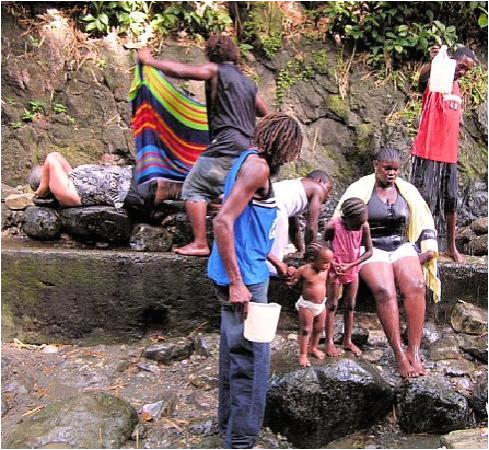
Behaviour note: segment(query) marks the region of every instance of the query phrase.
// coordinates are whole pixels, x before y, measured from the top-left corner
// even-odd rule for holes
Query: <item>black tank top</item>
[[[382,250],[389,251],[393,251],[406,242],[406,230],[409,219],[409,208],[404,198],[398,193],[397,198],[393,205],[388,205],[382,201],[374,190],[368,204],[368,220],[370,228],[373,246]]]
[[[224,63],[218,65],[217,93],[213,100],[210,81],[206,82],[206,97],[211,144],[201,155],[213,157],[226,156],[236,156],[249,147],[254,134],[256,117],[256,97],[257,89],[255,84],[247,77],[232,63]]]

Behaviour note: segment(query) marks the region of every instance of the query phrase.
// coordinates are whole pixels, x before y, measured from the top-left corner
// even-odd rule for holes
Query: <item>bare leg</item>
[[[322,313],[315,317],[314,317],[312,338],[311,339],[311,343],[309,352],[317,358],[321,360],[325,358],[325,353],[321,351],[317,348],[322,334],[324,330],[325,321],[326,313],[326,308]]]
[[[182,247],[175,249],[175,253],[191,256],[208,256],[210,252],[206,236],[206,225],[207,201],[197,201],[187,200],[185,204],[187,213],[194,233],[194,241]]]
[[[332,275],[328,275],[327,297],[326,310],[326,355],[330,357],[336,357],[341,355],[341,351],[334,346],[334,330],[335,316],[338,303],[339,289],[339,284],[337,280],[336,281]]]
[[[58,176],[62,176],[61,170],[67,175],[69,175],[73,169],[69,163],[60,153],[56,152],[50,152],[46,157],[45,162],[42,167],[41,171],[40,182],[38,189],[36,191],[36,195],[39,197],[44,197],[48,195],[50,191],[50,169],[53,165],[57,167],[54,169]]]
[[[378,262],[366,264],[361,268],[360,275],[370,288],[375,299],[378,315],[387,338],[394,352],[401,377],[410,378],[417,376],[417,371],[413,369],[402,347],[401,342],[399,319],[399,314],[393,269],[391,264]]]
[[[350,350],[357,357],[361,355],[362,351],[355,345],[353,343],[351,339],[352,337],[352,332],[354,316],[354,311],[359,282],[357,278],[347,285],[343,285],[344,291],[343,297],[345,310],[344,315],[344,324],[345,328],[343,342],[343,346],[345,350]]]
[[[182,183],[178,183],[163,179],[157,179],[157,189],[155,195],[155,204],[161,203],[165,200],[170,199],[176,199],[180,197],[182,187]]]
[[[426,293],[422,270],[417,257],[406,257],[394,262],[393,267],[396,281],[400,291],[404,299],[404,303],[407,319],[408,342],[407,357],[413,367],[417,372],[419,376],[425,375],[425,370],[421,362],[419,351],[422,337],[426,305],[425,295]]]
[[[307,309],[308,308],[299,307],[300,334],[299,339],[299,364],[303,367],[308,367],[311,365],[307,355],[308,355],[308,348],[311,336],[314,318],[312,312]]]
[[[446,213],[447,238],[447,243],[448,249],[447,247],[446,255],[452,258],[455,262],[459,263],[463,263],[464,259],[462,255],[461,256],[456,247],[455,239],[456,235],[456,211],[454,210]]]
[[[56,153],[51,153],[47,155],[43,168],[43,173],[42,175],[43,181],[48,180],[49,191],[54,195],[61,205],[69,207],[72,206],[81,206],[81,199],[71,183],[69,181],[69,172],[66,172],[67,166],[60,161],[60,155]]]

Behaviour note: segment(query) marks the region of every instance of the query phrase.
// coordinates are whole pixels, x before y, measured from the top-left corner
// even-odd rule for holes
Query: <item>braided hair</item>
[[[255,137],[254,141],[258,148],[262,150],[264,156],[272,170],[285,163],[293,161],[297,158],[301,150],[303,138],[301,130],[297,121],[289,115],[282,113],[274,113],[266,116],[260,121],[255,130]]]
[[[240,51],[239,49],[231,37],[223,34],[214,34],[209,37],[206,43],[205,51],[208,59],[212,62],[217,63],[222,63],[227,61],[231,61],[238,65],[240,61]]]
[[[367,214],[367,206],[364,201],[356,197],[352,197],[347,199],[342,203],[341,208],[341,212],[343,219],[347,220],[353,217],[358,217],[364,214]]]
[[[310,243],[306,248],[304,257],[306,261],[311,262],[312,262],[318,259],[321,253],[325,250],[329,250],[328,246],[323,242],[318,241]]]
[[[381,149],[375,154],[374,159],[375,162],[398,161],[400,161],[400,155],[398,150],[393,148],[387,147]]]

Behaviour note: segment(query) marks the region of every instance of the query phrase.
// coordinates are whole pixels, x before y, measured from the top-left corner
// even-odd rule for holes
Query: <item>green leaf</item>
[[[85,22],[90,22],[95,20],[94,16],[91,14],[89,14],[85,16],[80,19]]]
[[[487,14],[482,14],[479,16],[478,23],[481,28],[486,28],[488,25],[488,18]]]
[[[398,31],[401,32],[403,32],[408,30],[408,26],[406,25],[401,25],[398,27]]]
[[[447,33],[452,34],[450,33],[455,33],[456,31],[456,30],[455,26],[448,26],[445,31]]]
[[[402,53],[404,50],[404,48],[403,47],[399,45],[395,45],[394,48],[398,53]]]
[[[92,22],[85,27],[85,29],[88,33],[88,31],[92,31],[96,29],[97,27],[95,20],[94,22]]]
[[[97,20],[99,20],[102,24],[107,25],[108,25],[109,21],[107,14],[103,13],[102,13],[98,16]]]

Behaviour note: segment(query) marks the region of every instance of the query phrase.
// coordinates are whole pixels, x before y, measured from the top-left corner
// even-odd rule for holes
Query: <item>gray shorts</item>
[[[186,178],[182,190],[182,198],[185,200],[201,200],[209,202],[223,194],[225,181],[226,177],[237,157],[221,157],[217,158],[200,156]]]

